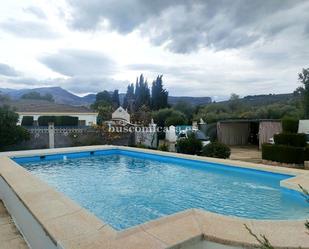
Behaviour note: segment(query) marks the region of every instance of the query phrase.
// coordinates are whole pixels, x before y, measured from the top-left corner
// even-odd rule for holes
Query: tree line
[[[32,92],[26,93],[21,96],[21,99],[25,99],[40,100],[45,100],[51,102],[55,102],[54,98],[53,98],[52,94],[48,93],[44,94],[46,95],[41,95],[40,93],[33,91]]]
[[[156,79],[152,83],[151,90],[147,81],[142,74],[138,77],[137,77],[135,85],[133,83],[128,85],[126,93],[124,97],[122,106],[132,115],[133,120],[138,121],[149,121],[149,117],[145,118],[146,113],[169,107],[168,102],[168,91],[164,88],[163,83],[163,75],[158,75]],[[111,119],[112,112],[120,106],[119,91],[115,90],[111,93],[105,90],[97,94],[95,102],[91,107],[99,112],[98,122],[102,124],[102,121]]]

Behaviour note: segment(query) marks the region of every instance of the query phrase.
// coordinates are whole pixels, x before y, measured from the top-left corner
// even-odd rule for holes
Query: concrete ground
[[[231,146],[231,154],[230,159],[232,160],[236,160],[248,162],[257,163],[262,163],[262,159],[261,152],[258,148],[257,146]]]
[[[15,226],[14,221],[13,223],[12,219],[5,208],[2,201],[0,199],[0,249],[28,249],[28,247],[23,238]]]

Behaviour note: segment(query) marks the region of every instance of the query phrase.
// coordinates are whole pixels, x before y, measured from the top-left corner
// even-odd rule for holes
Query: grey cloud
[[[20,74],[21,73],[17,71],[12,67],[6,64],[2,63],[0,63],[0,75],[12,77],[19,76]]]
[[[24,21],[14,19],[10,19],[0,23],[0,29],[1,29],[12,34],[16,36],[19,36],[25,38],[29,38],[48,39],[53,39],[59,37],[59,34],[52,30],[51,27],[44,22]]]
[[[165,1],[157,0],[124,0],[120,1],[106,0],[93,0],[89,1],[77,0],[66,0],[72,7],[72,14],[73,18],[71,24],[73,28],[84,30],[92,30],[97,28],[103,20],[107,20],[112,28],[115,29],[121,33],[129,33],[136,27],[145,21],[151,16],[155,16],[167,7],[176,3],[176,0]],[[179,3],[184,2],[183,0],[180,0]]]
[[[68,79],[53,80],[55,85],[59,85],[59,83],[61,83],[60,85],[64,87],[64,88],[76,93],[98,92],[101,91],[106,90],[111,91],[115,89],[119,89],[120,91],[125,92],[126,88],[129,83],[129,81],[116,80],[110,77],[90,76],[75,76],[77,77],[72,77]]]
[[[254,93],[260,93],[262,94],[272,92],[272,90],[269,90],[269,85],[275,86],[280,81],[281,87],[276,88],[286,93],[286,85],[282,84],[282,79],[273,79],[271,75],[267,74],[264,75],[257,72],[234,72],[230,70],[223,70],[219,71],[211,69],[204,68],[198,65],[189,65],[169,66],[154,64],[134,64],[126,66],[132,70],[146,72],[152,72],[154,75],[162,73],[164,74],[164,82],[171,95],[203,96],[219,96],[219,100],[224,96],[228,96],[235,91],[243,96]],[[297,70],[293,73],[297,76]]]
[[[307,23],[307,24],[304,28],[304,34],[307,36],[309,36],[309,23]]]
[[[296,1],[284,0],[280,1],[276,0],[260,1],[233,0],[232,4],[230,0],[211,0],[207,1],[201,0],[171,0],[167,1],[159,0],[126,0],[122,1],[100,0],[85,1],[81,0],[67,0],[71,6],[72,14],[71,26],[76,29],[87,30],[93,30],[101,27],[102,22],[107,23],[110,28],[125,34],[137,29],[141,30],[143,35],[150,38],[150,41],[157,45],[165,45],[170,51],[178,53],[189,53],[197,50],[203,47],[208,47],[219,50],[244,47],[279,34],[285,29],[293,25],[303,25],[309,21],[308,12],[309,1],[294,0]]]
[[[170,66],[166,66],[158,64],[149,64],[146,63],[142,64],[133,64],[127,65],[127,68],[131,70],[140,71],[150,71],[156,73],[162,73],[171,72],[171,68],[172,69]]]
[[[153,64],[148,64],[144,63],[146,64],[131,64],[126,67],[130,70],[134,70],[138,72],[142,72],[146,71],[151,72],[154,74],[164,74],[177,75],[177,77],[187,76],[192,75],[197,75],[200,69],[198,65],[192,65],[180,66],[182,65],[176,66],[167,65]],[[205,72],[205,69],[202,70]]]
[[[43,10],[41,8],[34,6],[30,6],[26,8],[24,8],[24,11],[27,13],[29,13],[33,15],[40,19],[46,19],[47,17]]]
[[[125,91],[129,81],[117,80],[113,78],[113,74],[117,69],[117,65],[103,53],[88,50],[66,49],[57,51],[59,52],[51,54],[46,54],[39,59],[40,62],[52,70],[67,77],[38,79],[30,77],[24,77],[23,75],[15,73],[12,68],[3,66],[5,64],[0,64],[0,81],[6,82],[13,85],[38,87],[41,86],[60,86],[76,93],[99,92],[97,91],[118,89],[122,91]]]
[[[89,75],[87,76],[77,76],[66,78],[54,78],[40,79],[25,77],[5,78],[0,78],[0,80],[8,82],[11,84],[32,87],[60,86],[75,93],[81,93],[98,92],[103,90],[107,90],[112,91],[110,90],[118,89],[124,92],[126,88],[129,83],[129,81],[116,80],[112,78],[108,77],[96,76]]]
[[[26,77],[18,76],[19,77],[6,78],[2,78],[2,80],[8,82],[12,84],[19,85],[28,85],[32,86],[43,85],[47,84],[45,80],[44,82],[38,79],[30,77]]]
[[[48,54],[43,56],[39,58],[40,62],[54,71],[67,76],[78,76],[91,75],[108,76],[114,73],[116,69],[116,64],[104,54],[97,52],[85,50],[64,49],[54,54]]]

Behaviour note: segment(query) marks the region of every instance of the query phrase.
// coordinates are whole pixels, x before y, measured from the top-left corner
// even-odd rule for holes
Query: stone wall
[[[78,146],[97,145],[107,144],[118,145],[123,145],[125,146],[132,145],[132,140],[134,140],[130,134],[121,134],[114,138],[110,139],[107,134],[102,133],[90,127],[71,128],[67,128],[61,127],[62,128],[55,127],[54,134],[54,144],[55,148],[68,147]],[[49,138],[48,127],[35,127],[31,128],[27,128],[30,133],[30,140],[29,140],[11,148],[9,150],[40,149],[49,148]]]

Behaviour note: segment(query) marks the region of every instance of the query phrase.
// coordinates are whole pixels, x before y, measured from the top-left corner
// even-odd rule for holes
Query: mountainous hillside
[[[19,90],[11,89],[0,88],[0,94],[4,94],[10,96],[11,100],[16,100],[20,99],[22,95],[31,92],[37,92],[43,95],[47,93],[51,94],[55,100],[56,103],[60,104],[64,104],[76,106],[90,106],[95,100],[97,94],[89,94],[83,97],[78,96],[60,87],[44,87],[46,88],[22,89]],[[271,104],[276,103],[282,103],[294,98],[293,94],[271,94],[267,95],[257,95],[247,96],[239,100],[245,105],[256,106]],[[180,101],[183,101],[189,103],[194,106],[201,105],[206,105],[211,103],[211,97],[200,97],[178,96],[169,96],[168,101],[170,105],[173,105]],[[124,93],[119,93],[120,103],[122,103],[125,95]],[[226,103],[229,101],[223,101],[220,103]]]
[[[259,106],[268,105],[276,103],[285,103],[289,101],[290,100],[295,99],[295,97],[292,92],[287,94],[278,94],[258,95],[249,95],[239,99],[240,103],[241,103],[244,105],[255,106]],[[223,101],[219,103],[221,103],[224,104],[230,102],[228,101]]]
[[[63,104],[73,105],[76,106],[88,106],[93,103],[95,99],[95,95],[94,94],[88,95],[84,97],[80,97],[60,87],[43,87],[45,88],[24,89],[17,90],[13,89],[4,89],[0,88],[0,93],[6,94],[6,95],[10,96],[11,99],[16,100],[20,99],[24,94],[31,92],[37,92],[43,95],[48,93],[52,95],[56,103]]]
[[[197,97],[179,96],[168,96],[168,103],[172,105],[173,105],[180,101],[189,103],[194,106],[200,105],[204,105],[208,104],[212,102],[212,99],[209,97]]]
[[[66,104],[76,106],[90,106],[95,101],[96,95],[94,94],[89,94],[83,97],[80,97],[60,87],[44,87],[46,88],[23,89],[18,90],[10,89],[0,88],[0,93],[8,95],[11,99],[16,100],[20,99],[22,95],[31,92],[37,92],[43,95],[48,93],[52,95],[56,103],[62,104]],[[180,96],[182,97],[174,96],[169,96],[168,100],[169,104],[173,105],[180,101],[184,101],[189,103],[192,105],[202,105],[206,104],[211,103],[211,97],[192,97]],[[125,95],[124,93],[119,93],[120,103],[122,103]]]

